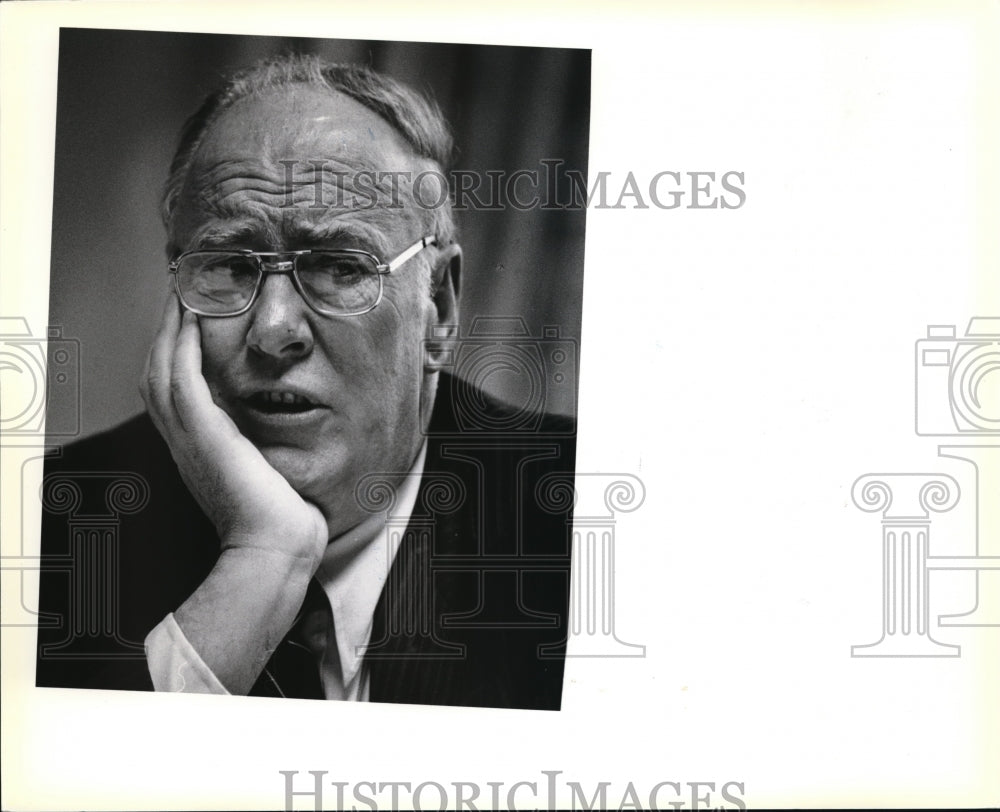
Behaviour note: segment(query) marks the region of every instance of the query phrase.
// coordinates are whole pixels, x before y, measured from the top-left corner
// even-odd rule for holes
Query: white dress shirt
[[[326,699],[368,701],[369,679],[363,656],[371,635],[374,612],[396,554],[403,529],[409,521],[415,504],[426,455],[426,440],[410,472],[399,486],[390,518],[386,513],[374,514],[359,525],[329,543],[315,576],[327,598],[330,610],[325,622],[303,632],[313,640],[310,647],[317,654],[320,676]],[[171,613],[149,633],[145,641],[147,662],[155,691],[223,694],[229,693],[188,641]]]

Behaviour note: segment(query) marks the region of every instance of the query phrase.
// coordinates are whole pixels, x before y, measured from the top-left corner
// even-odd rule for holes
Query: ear
[[[452,362],[454,342],[458,334],[458,300],[460,287],[462,260],[462,249],[456,242],[442,248],[433,270],[431,298],[434,310],[429,332],[425,342],[425,371],[436,372],[444,366],[450,366]]]

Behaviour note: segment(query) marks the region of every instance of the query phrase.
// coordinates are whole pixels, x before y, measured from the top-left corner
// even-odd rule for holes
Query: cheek
[[[369,335],[371,343],[367,369],[363,371],[369,381],[373,397],[377,398],[382,414],[400,410],[407,412],[413,409],[423,381],[423,346],[427,322],[426,309],[421,302],[411,301],[407,307],[397,307],[392,305],[384,311],[383,317]]]
[[[395,356],[395,373],[400,379],[399,384],[408,388],[418,384],[423,376],[424,343],[428,338],[428,309],[422,301],[410,302],[409,307],[403,311],[396,331],[391,341],[392,349],[388,351]]]
[[[372,414],[378,413],[384,415],[390,414],[400,408],[400,401],[405,399],[407,391],[414,376],[411,349],[412,337],[404,325],[393,325],[391,329],[384,328],[369,334],[363,351],[354,358],[352,376],[364,391]]]
[[[240,357],[244,343],[244,328],[234,320],[208,319],[201,318],[199,322],[201,336],[202,372],[213,391],[218,383],[224,378],[227,368]]]

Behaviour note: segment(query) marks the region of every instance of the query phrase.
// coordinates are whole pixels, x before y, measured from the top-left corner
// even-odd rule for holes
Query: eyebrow
[[[283,247],[287,249],[351,247],[369,251],[381,257],[391,248],[388,237],[393,231],[407,225],[405,217],[402,222],[395,216],[395,212],[368,210],[365,218],[340,217],[318,221],[307,217],[290,217],[280,224],[263,223],[256,218],[239,218],[213,222],[200,228],[191,242],[192,250],[211,250],[245,248],[256,250],[277,250]]]
[[[378,254],[384,253],[388,246],[378,223],[356,220],[338,219],[333,221],[319,222],[311,222],[307,220],[300,220],[286,223],[283,229],[284,235],[289,245],[298,245],[320,247],[344,247],[344,243],[352,243]]]
[[[208,250],[220,248],[230,248],[236,246],[247,246],[269,242],[273,244],[275,236],[270,228],[256,221],[243,220],[217,223],[206,226],[197,233],[192,243],[200,249]]]

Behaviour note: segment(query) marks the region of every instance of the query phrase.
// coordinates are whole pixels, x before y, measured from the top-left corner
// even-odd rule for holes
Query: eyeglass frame
[[[373,310],[381,303],[384,293],[383,277],[392,273],[427,247],[438,244],[436,234],[421,238],[388,263],[382,263],[375,254],[359,249],[306,249],[286,251],[262,252],[249,249],[196,249],[184,252],[168,262],[168,273],[174,276],[174,287],[181,304],[188,310],[202,317],[215,318],[226,318],[242,315],[251,309],[259,296],[266,274],[290,274],[297,293],[314,312],[327,317],[350,317],[363,315]],[[315,253],[336,253],[366,256],[373,260],[379,284],[378,295],[373,304],[363,310],[344,313],[324,310],[314,303],[304,290],[298,276],[297,259],[301,256]],[[245,306],[231,313],[207,313],[188,305],[181,292],[178,276],[179,265],[184,258],[194,254],[236,255],[255,258],[258,275],[252,295]],[[291,257],[291,260],[266,263],[263,257]]]

